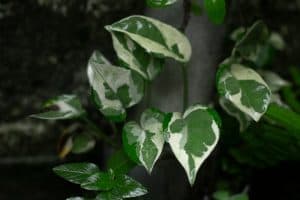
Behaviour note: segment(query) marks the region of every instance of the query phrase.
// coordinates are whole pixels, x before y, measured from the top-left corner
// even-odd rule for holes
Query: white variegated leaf
[[[42,113],[36,114],[31,115],[31,117],[41,119],[57,120],[64,119],[70,119],[79,117],[85,114],[85,113],[79,100],[75,95],[62,95],[60,96],[55,98],[47,101],[45,105],[46,108],[49,108],[54,107],[54,109],[50,111]]]
[[[240,132],[242,132],[246,130],[249,126],[251,123],[251,119],[248,115],[241,111],[233,105],[230,101],[223,97],[222,96],[219,100],[219,103],[224,110],[231,116],[235,117],[238,121],[240,126]]]
[[[289,86],[290,84],[290,83],[282,78],[277,74],[271,71],[264,70],[260,70],[259,73],[263,78],[268,85],[271,91],[273,92],[277,92],[284,87]]]
[[[143,97],[144,83],[140,76],[139,76],[134,72],[127,69],[111,65],[103,56],[100,52],[95,51],[90,59],[88,64],[87,71],[89,81],[92,88],[92,95],[95,102],[101,111],[104,115],[112,120],[121,121],[125,119],[126,115],[125,109],[134,105],[140,101]]]
[[[187,38],[180,32],[171,26],[157,20],[143,16],[135,15],[123,19],[113,24],[105,27],[108,31],[117,32],[127,35],[130,39],[134,41],[146,50],[146,52],[154,54],[158,57],[165,57],[172,58],[180,62],[188,62],[191,56],[191,46]]]
[[[166,139],[168,143],[169,143],[174,154],[185,170],[191,185],[195,182],[196,176],[199,169],[202,164],[205,160],[210,154],[216,146],[219,139],[220,129],[220,121],[218,116],[216,112],[209,108],[198,105],[193,105],[195,106],[190,107],[184,112],[183,116],[179,113],[173,113],[168,125]]]
[[[135,71],[141,75],[144,79],[149,80],[153,80],[161,70],[163,66],[164,62],[164,60],[159,58],[155,58],[153,55],[149,54],[140,46],[135,42],[128,37],[127,35],[117,32],[110,31],[111,35],[112,35],[113,43],[114,48],[121,62],[127,67]]]
[[[140,121],[140,125],[135,122],[130,122],[126,123],[123,129],[123,145],[128,156],[135,162],[140,162],[146,169],[150,174],[155,163],[159,157],[162,151],[164,143],[163,126],[164,118],[164,114],[156,110],[152,109],[147,109],[142,115]]]
[[[240,110],[248,115],[257,122],[266,111],[270,102],[271,96],[271,92],[268,86],[265,82],[260,76],[260,75],[250,68],[244,66],[240,64],[232,64],[228,63],[220,66],[217,75],[217,85],[220,96],[224,97],[236,106]]]

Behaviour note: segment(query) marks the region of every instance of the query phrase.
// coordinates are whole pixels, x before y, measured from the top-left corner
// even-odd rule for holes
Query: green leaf
[[[283,87],[290,86],[290,83],[282,78],[277,74],[271,71],[263,70],[258,70],[259,73],[263,78],[269,87],[272,92],[277,92],[283,88]]]
[[[123,19],[109,26],[104,27],[109,31],[114,32],[119,32],[124,34],[134,41],[143,48],[149,53],[153,54],[157,57],[164,58],[172,58],[180,62],[188,62],[191,56],[191,46],[187,38],[180,32],[176,29],[164,23],[154,19],[143,16],[135,15]]]
[[[219,100],[220,107],[221,106],[230,116],[234,117],[238,120],[240,127],[240,132],[242,132],[246,130],[249,126],[251,123],[251,118],[247,115],[234,106],[230,101],[223,97],[222,96]]]
[[[112,169],[115,173],[116,174],[124,174],[126,173],[135,166],[135,163],[130,160],[130,159],[124,151],[125,150],[121,149],[112,154],[109,159],[107,164],[107,168]]]
[[[96,200],[122,200],[123,198],[118,196],[114,194],[110,191],[108,192],[102,192],[98,195],[97,196],[95,199]]]
[[[144,195],[147,193],[147,190],[138,182],[128,176],[124,175],[122,175],[116,178],[116,185],[112,191],[111,192],[114,196],[124,198],[132,198]]]
[[[95,173],[87,178],[82,184],[81,182],[81,186],[83,189],[90,190],[101,191],[99,190],[106,191],[111,190],[115,185],[114,176],[113,171],[110,171],[106,173],[100,172]]]
[[[246,31],[245,27],[240,27],[236,29],[230,34],[230,39],[236,42],[237,41],[241,40],[241,39],[244,35],[246,32]]]
[[[153,55],[149,54],[140,46],[126,35],[118,32],[114,32],[110,31],[111,35],[112,35],[113,43],[114,48],[121,62],[124,66],[133,70],[141,75],[144,79],[149,80],[153,80],[159,73],[162,69],[164,64],[164,60],[159,58],[155,58]]]
[[[177,0],[146,0],[148,6],[150,7],[157,8],[161,8],[166,7],[173,4],[177,2]]]
[[[284,49],[286,45],[285,42],[279,33],[275,32],[272,32],[270,35],[269,42],[274,48],[278,50],[282,50]]]
[[[245,193],[236,194],[231,196],[229,192],[225,190],[222,190],[215,192],[213,195],[214,200],[249,200],[248,195]]]
[[[146,169],[150,174],[155,163],[159,157],[162,151],[164,143],[163,126],[164,118],[164,114],[154,109],[147,109],[142,115],[140,121],[140,125],[133,121],[126,123],[123,129],[123,144],[125,151],[132,160],[138,163],[139,161]]]
[[[219,67],[217,74],[217,85],[218,91],[221,97],[224,97],[237,107],[240,110],[249,116],[257,122],[266,111],[270,102],[271,98],[271,92],[268,86],[262,78],[255,71],[240,64],[224,63]]]
[[[190,107],[185,111],[183,115],[179,113],[173,113],[168,125],[167,132],[166,141],[170,144],[171,148],[177,159],[181,164],[185,170],[187,174],[190,184],[193,185],[195,181],[197,173],[201,165],[214,149],[219,139],[220,125],[221,127],[220,120],[217,113],[213,110],[209,108],[199,105],[195,105]]]
[[[55,167],[53,170],[57,175],[65,179],[66,180],[76,184],[80,184],[85,182],[90,176],[96,173],[100,172],[98,168],[95,164],[91,163],[68,163],[70,164],[66,164]]]
[[[222,24],[224,20],[226,13],[226,5],[225,0],[204,0],[204,7],[210,20],[214,23],[217,24]]]
[[[95,51],[91,57],[88,64],[87,72],[89,81],[92,88],[92,96],[96,104],[99,108],[103,115],[111,120],[116,121],[123,121],[126,117],[126,113],[125,109],[130,107],[138,103],[142,99],[144,90],[144,83],[141,77],[134,72],[127,69],[111,65],[103,56],[99,51]]]
[[[256,21],[251,27],[247,29],[246,33],[242,36],[240,40],[238,40],[233,50],[233,54],[239,53],[243,58],[250,61],[255,62],[260,58],[257,57],[261,56],[261,54],[262,50],[267,47],[264,47],[268,41],[269,38],[269,34],[267,26],[261,21]]]
[[[82,107],[82,106],[78,98],[74,95],[62,95],[55,98],[49,100],[45,103],[45,107],[48,108],[54,107],[55,110],[50,111],[38,114],[34,114],[29,117],[31,117],[40,119],[55,120],[70,119],[77,118],[84,115],[86,113]]]
[[[73,144],[72,147],[72,153],[76,154],[80,154],[85,153],[89,151],[95,147],[96,142],[94,138],[87,134],[85,133],[81,133],[83,134],[78,134],[72,137]]]

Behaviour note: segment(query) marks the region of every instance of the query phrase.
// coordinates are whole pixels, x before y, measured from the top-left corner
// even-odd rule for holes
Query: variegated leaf
[[[74,95],[62,95],[58,97],[57,97],[46,102],[44,107],[47,108],[52,108],[53,106],[53,110],[46,112],[38,114],[34,114],[30,117],[41,119],[57,120],[64,119],[70,119],[79,117],[84,115],[86,113],[85,112],[78,98]]]
[[[188,62],[191,56],[191,47],[190,43],[186,37],[180,32],[171,26],[157,20],[143,16],[135,15],[123,19],[113,24],[105,27],[109,31],[110,31],[123,33],[142,47],[149,53],[155,54],[156,57],[164,58],[167,57],[172,58],[180,62]]]
[[[258,70],[259,73],[263,78],[269,87],[272,92],[277,92],[282,88],[290,85],[290,83],[282,78],[277,74],[271,71],[263,70]]]
[[[144,90],[144,83],[142,79],[139,75],[134,72],[127,69],[111,65],[103,56],[99,51],[95,51],[91,57],[88,64],[87,71],[89,81],[92,88],[92,96],[95,102],[99,108],[103,115],[114,121],[123,121],[126,117],[126,113],[125,109],[132,106],[136,104],[142,99]]]
[[[146,0],[148,6],[156,8],[160,8],[164,7],[169,6],[177,2],[177,0]]]
[[[234,64],[229,63],[225,64],[221,64],[217,74],[217,85],[219,94],[227,99],[232,103],[240,110],[248,115],[257,122],[266,111],[270,102],[271,96],[271,92],[268,86],[265,82],[260,76],[260,75],[250,68],[248,68],[240,64]]]
[[[167,142],[170,144],[171,148],[177,159],[181,164],[185,170],[187,174],[190,183],[192,186],[195,181],[197,173],[201,165],[214,149],[219,139],[219,135],[221,123],[217,113],[213,110],[209,108],[198,105],[195,105],[190,107],[184,112],[183,116],[179,113],[173,113],[170,119],[166,133],[167,133],[166,138]]]
[[[163,126],[164,118],[164,114],[156,110],[152,109],[147,109],[142,115],[140,121],[140,125],[134,121],[126,123],[123,129],[123,145],[128,156],[135,162],[140,162],[146,169],[150,174],[155,163],[159,157],[162,151],[164,143]]]
[[[110,32],[112,36],[114,48],[120,60],[124,66],[133,70],[140,74],[144,79],[149,80],[153,80],[161,70],[163,66],[164,62],[164,60],[159,58],[155,58],[153,55],[149,54],[139,45],[128,37],[127,35],[117,32],[110,31]]]
[[[231,116],[235,117],[238,121],[240,126],[240,132],[242,132],[246,130],[249,126],[251,123],[251,119],[248,115],[241,111],[233,105],[230,101],[223,97],[222,96],[219,100],[219,103],[224,110]]]

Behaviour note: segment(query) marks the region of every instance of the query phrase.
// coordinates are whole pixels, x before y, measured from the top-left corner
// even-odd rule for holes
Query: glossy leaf
[[[136,104],[142,99],[143,95],[144,87],[144,83],[140,76],[133,72],[127,69],[111,65],[103,56],[99,51],[95,51],[91,57],[88,64],[87,72],[89,81],[92,88],[92,96],[95,102],[99,108],[103,115],[112,120],[117,121],[123,121],[126,117],[126,113],[125,109],[132,106]]]
[[[158,74],[161,70],[164,64],[164,60],[159,58],[155,58],[153,55],[149,54],[140,46],[126,35],[118,32],[114,32],[110,31],[110,32],[112,36],[114,48],[121,62],[124,66],[133,70],[140,74],[144,79],[149,80],[153,80]]]
[[[70,164],[66,164],[58,166],[54,168],[53,169],[54,172],[59,176],[70,182],[78,184],[84,183],[90,176],[96,173],[100,172],[98,168],[95,164],[91,163],[68,163]]]
[[[114,172],[110,171],[106,173],[100,172],[95,173],[87,178],[84,182],[81,183],[81,187],[86,190],[105,191],[111,190],[115,185],[114,178],[115,178],[113,173]]]
[[[84,115],[86,113],[85,112],[78,98],[74,95],[62,95],[60,96],[55,98],[47,101],[45,104],[45,108],[53,108],[53,110],[46,112],[38,114],[34,114],[30,117],[41,119],[54,120],[71,119],[79,117]]]
[[[166,7],[173,4],[177,2],[177,0],[146,0],[147,4],[149,7],[160,8]]]
[[[126,123],[123,129],[123,145],[128,156],[135,162],[140,162],[146,169],[150,174],[155,163],[159,157],[162,151],[164,143],[163,126],[164,118],[164,114],[156,110],[152,109],[147,109],[142,115],[140,121],[140,125],[133,121]]]
[[[251,118],[240,110],[233,105],[230,101],[223,97],[222,96],[219,100],[219,103],[224,110],[231,116],[235,117],[238,121],[240,126],[240,132],[242,132],[246,130],[249,126],[251,123]]]
[[[189,107],[182,116],[180,113],[173,113],[168,124],[166,140],[170,144],[171,148],[177,159],[181,164],[185,170],[189,180],[190,184],[193,185],[195,181],[197,173],[201,165],[214,149],[219,139],[220,125],[220,120],[217,113],[213,110],[209,108],[198,105],[196,105]]]
[[[204,7],[210,20],[214,23],[216,24],[220,24],[223,23],[226,13],[226,5],[225,0],[204,0]]]
[[[224,63],[219,67],[217,74],[217,85],[220,96],[225,98],[235,105],[237,108],[249,116],[257,122],[266,111],[270,102],[271,96],[271,92],[268,86],[262,78],[255,71],[240,64]]]
[[[72,137],[73,144],[72,147],[72,153],[76,154],[80,154],[85,153],[89,151],[95,147],[96,142],[94,138],[89,135],[85,133],[81,133],[83,134],[78,134]]]
[[[112,154],[109,159],[107,163],[107,168],[113,170],[115,174],[126,174],[129,170],[135,166],[135,163],[131,160],[130,159],[124,151],[125,150],[121,149]]]
[[[143,48],[149,53],[153,54],[157,57],[164,58],[172,58],[180,62],[188,62],[191,56],[191,46],[187,38],[180,32],[176,29],[166,24],[155,19],[143,16],[135,15],[123,19],[109,26],[105,26],[107,30],[113,32],[118,32],[127,35],[130,39],[134,41]]]
[[[271,71],[264,70],[260,70],[259,73],[263,78],[269,87],[272,92],[277,92],[284,87],[289,86],[290,84],[290,83],[282,78],[277,74]]]

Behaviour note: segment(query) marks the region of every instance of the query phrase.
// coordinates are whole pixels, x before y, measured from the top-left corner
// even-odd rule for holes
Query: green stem
[[[188,87],[188,79],[187,70],[187,66],[186,64],[182,64],[181,67],[182,71],[183,87],[183,111],[186,110],[188,103],[188,92],[189,94]]]
[[[296,131],[296,132],[300,133],[300,115],[296,113],[289,109],[285,108],[273,103],[272,105],[271,103],[266,113],[265,114],[266,117],[274,121],[280,126],[281,126],[287,129],[288,130]]]
[[[99,127],[94,124],[94,122],[93,122],[86,117],[84,117],[82,118],[84,122],[86,122],[89,127],[92,131],[93,134],[97,139],[102,140],[114,147],[116,148],[118,147],[116,143],[102,131]]]

